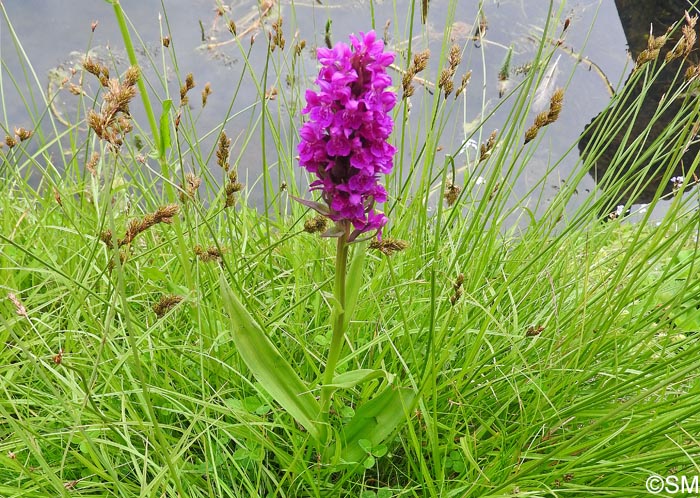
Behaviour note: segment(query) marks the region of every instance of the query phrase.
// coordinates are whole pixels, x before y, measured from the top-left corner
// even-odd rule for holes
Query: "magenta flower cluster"
[[[375,204],[385,202],[387,193],[379,181],[379,175],[391,173],[395,149],[387,140],[393,129],[393,121],[389,113],[397,101],[396,94],[389,88],[392,83],[386,69],[394,60],[394,54],[384,50],[384,43],[372,31],[358,36],[350,35],[351,46],[340,42],[331,49],[319,48],[317,53],[321,68],[316,82],[320,91],[306,90],[307,106],[301,111],[310,117],[300,130],[301,141],[298,147],[300,165],[318,177],[311,184],[311,190],[320,190],[329,209],[323,213],[336,222],[351,222],[354,228],[352,238],[363,232],[382,229],[388,220],[384,214],[375,210]]]

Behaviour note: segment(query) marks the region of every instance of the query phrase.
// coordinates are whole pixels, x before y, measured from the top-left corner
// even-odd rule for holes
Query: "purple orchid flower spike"
[[[300,130],[301,141],[298,147],[300,165],[318,178],[311,183],[310,190],[319,190],[325,204],[302,202],[334,221],[337,229],[327,235],[332,236],[347,233],[349,243],[363,233],[374,231],[381,237],[381,230],[389,220],[383,213],[375,210],[375,205],[386,201],[387,195],[378,175],[391,173],[396,148],[387,142],[395,123],[389,114],[397,102],[396,94],[390,88],[392,82],[385,69],[394,61],[394,53],[384,50],[383,41],[377,39],[374,31],[350,37],[351,44],[338,43],[332,49],[320,48],[317,54],[321,67],[316,81],[320,91],[306,90],[306,105],[302,112],[310,117]]]

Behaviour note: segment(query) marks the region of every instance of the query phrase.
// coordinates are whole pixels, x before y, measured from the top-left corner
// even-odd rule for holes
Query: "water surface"
[[[177,74],[193,73],[197,84],[190,97],[192,115],[206,158],[225,119],[228,136],[239,139],[232,150],[242,176],[252,186],[261,173],[261,154],[259,93],[249,74],[244,76],[239,90],[235,88],[245,68],[244,53],[249,49],[251,36],[265,37],[260,30],[252,30],[235,44],[213,0],[159,1],[123,1],[123,7],[142,42],[139,57],[154,96],[179,100]],[[9,21],[0,21],[4,92],[1,119],[4,133],[16,126],[30,127],[33,120],[41,119],[44,132],[52,132],[38,93],[47,92],[54,97],[54,113],[68,120],[75,114],[76,98],[66,90],[51,89],[57,75],[76,67],[87,51],[104,60],[117,72],[126,68],[126,56],[110,3],[91,0],[74,0],[69,3],[44,0],[4,1]],[[567,1],[564,12],[571,22],[558,55],[558,82],[568,85],[563,112],[540,143],[526,171],[513,188],[515,198],[523,195],[542,178],[554,160],[567,156],[550,176],[540,200],[546,201],[573,169],[578,158],[575,141],[586,125],[609,102],[610,94],[605,77],[614,88],[621,84],[630,68],[625,38],[614,0]],[[451,123],[441,141],[443,154],[456,152],[471,135],[479,143],[494,129],[500,129],[510,106],[499,107],[498,73],[509,46],[513,48],[512,69],[528,63],[535,55],[539,35],[547,20],[549,2],[524,0],[486,0],[482,8],[489,26],[481,43],[470,40],[479,21],[477,1],[457,1],[452,33],[455,42],[467,47],[456,79],[469,69],[473,76],[465,96],[456,100],[450,115]],[[384,2],[309,0],[305,2],[284,1],[274,5],[271,20],[281,15],[288,45],[302,38],[308,43],[304,55],[306,78],[289,89],[284,77],[290,73],[289,62],[275,56],[267,85],[282,92],[299,91],[312,84],[315,68],[313,47],[325,45],[325,28],[330,19],[332,41],[347,40],[348,34],[373,28],[387,35],[391,48],[404,51],[410,26],[421,34],[421,17],[418,11],[410,20],[410,1]],[[414,37],[413,51],[429,47],[434,55],[427,76],[435,80],[449,1],[431,0],[425,34]],[[279,114],[287,164],[293,154],[299,110],[288,105],[289,99],[278,97],[273,106]],[[236,22],[238,34],[253,26],[262,7],[258,2],[240,0],[227,4],[227,15]],[[267,134],[265,150],[275,182],[287,181],[285,169],[277,169],[278,159],[273,135]],[[249,62],[257,76],[263,76],[266,42],[259,37],[250,50]],[[414,98],[411,125],[419,136],[426,126],[418,90]],[[193,155],[186,155],[184,167],[189,172],[213,165],[198,164]],[[214,91],[202,110],[199,93],[207,81]],[[482,110],[488,112],[497,111],[481,129],[474,130],[470,123],[479,122]],[[138,101],[133,105],[136,122],[146,125]],[[168,35],[177,60],[162,45],[161,36]],[[94,81],[85,80],[87,92],[93,96],[100,86]],[[163,86],[155,76],[156,72],[168,74],[167,86]],[[581,194],[594,187],[592,179],[585,180]],[[241,154],[242,143],[249,134],[251,142]],[[10,31],[14,31],[22,46],[15,45]],[[25,53],[31,68],[22,63]],[[260,199],[260,192],[254,190],[253,199]],[[229,104],[238,90],[233,109]],[[400,86],[400,75],[396,73],[395,83]],[[599,70],[591,70],[590,60]]]

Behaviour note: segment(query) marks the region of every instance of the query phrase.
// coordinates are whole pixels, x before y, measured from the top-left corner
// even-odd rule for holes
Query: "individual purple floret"
[[[388,220],[384,214],[375,210],[375,204],[385,202],[387,194],[379,179],[379,175],[391,173],[396,149],[386,141],[393,130],[393,121],[389,113],[396,103],[396,94],[389,88],[392,82],[385,69],[393,62],[395,55],[385,50],[383,42],[377,39],[373,30],[358,37],[350,35],[351,46],[339,42],[331,49],[319,48],[317,53],[321,68],[316,82],[320,91],[307,90],[305,95],[307,104],[301,113],[309,115],[309,121],[303,124],[300,133],[301,141],[298,147],[300,165],[318,178],[311,183],[310,190],[320,190],[327,207],[314,203],[304,202],[334,221],[342,233],[347,233],[350,222],[354,228],[348,239],[352,240],[362,233],[375,230],[381,235],[381,230]]]

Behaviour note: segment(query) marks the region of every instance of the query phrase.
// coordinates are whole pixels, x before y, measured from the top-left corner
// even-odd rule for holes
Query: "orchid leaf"
[[[341,452],[341,459],[347,463],[359,463],[365,460],[367,454],[360,444],[360,440],[368,440],[373,448],[385,442],[390,435],[407,419],[407,413],[411,408],[416,395],[412,389],[406,388],[394,388],[389,386],[372,399],[357,408],[355,415],[345,426],[341,434],[343,448]]]
[[[220,281],[225,308],[230,318],[233,331],[233,341],[241,357],[255,378],[270,396],[317,440],[323,440],[325,436],[325,428],[316,422],[320,411],[320,406],[305,384],[269,339],[260,326],[249,313],[235,295],[222,275]]]
[[[390,384],[395,376],[383,370],[365,369],[359,369],[343,373],[336,376],[328,387],[347,389],[352,388],[362,383],[379,378],[386,378]]]

